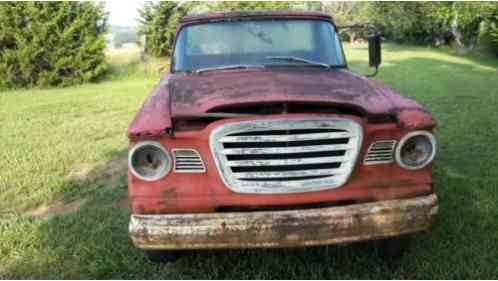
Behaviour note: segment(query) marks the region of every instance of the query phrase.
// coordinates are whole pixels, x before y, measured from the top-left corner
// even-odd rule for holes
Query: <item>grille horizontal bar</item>
[[[335,132],[333,133],[313,133],[307,134],[285,135],[261,135],[239,136],[226,136],[221,138],[220,142],[284,142],[299,141],[314,140],[333,139],[337,139],[353,137],[354,135],[348,132]]]
[[[321,176],[325,175],[330,176],[343,174],[346,171],[343,169],[318,169],[314,170],[301,170],[297,171],[275,172],[248,172],[234,173],[235,178],[262,178],[263,180],[266,178],[285,178],[300,177],[317,176]]]
[[[234,154],[243,155],[247,154],[251,155],[256,154],[276,154],[296,153],[307,152],[330,151],[334,151],[349,150],[354,148],[350,145],[339,144],[341,145],[320,145],[312,146],[290,147],[263,148],[243,148],[223,149],[222,154]]]
[[[247,166],[258,166],[281,165],[285,165],[308,164],[313,164],[343,162],[348,161],[348,157],[314,157],[312,158],[308,158],[286,159],[260,160],[242,160],[228,161],[227,165],[232,167]]]

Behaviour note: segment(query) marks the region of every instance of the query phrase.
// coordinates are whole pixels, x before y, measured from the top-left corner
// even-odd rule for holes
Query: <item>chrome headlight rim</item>
[[[156,141],[143,141],[136,144],[129,150],[128,157],[128,165],[129,169],[133,175],[137,178],[141,180],[150,182],[159,180],[163,178],[170,173],[173,165],[171,155],[164,146],[160,143]],[[152,177],[148,177],[144,176],[137,172],[133,165],[133,157],[135,153],[146,146],[151,146],[156,148],[160,150],[165,156],[167,161],[165,167],[162,171],[156,175]]]
[[[436,139],[433,134],[427,131],[420,130],[414,131],[407,134],[403,136],[401,140],[397,144],[395,152],[395,159],[398,165],[408,170],[416,170],[421,169],[425,167],[430,164],[434,160],[437,150],[437,143]],[[428,158],[422,164],[415,166],[406,165],[402,160],[401,155],[401,150],[406,142],[410,139],[416,136],[424,136],[428,138],[432,146],[432,151]]]

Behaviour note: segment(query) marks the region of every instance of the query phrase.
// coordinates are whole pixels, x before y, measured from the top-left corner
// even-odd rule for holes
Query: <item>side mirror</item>
[[[369,58],[369,65],[370,67],[374,67],[377,69],[381,63],[381,38],[380,33],[375,32],[373,35],[368,38]]]

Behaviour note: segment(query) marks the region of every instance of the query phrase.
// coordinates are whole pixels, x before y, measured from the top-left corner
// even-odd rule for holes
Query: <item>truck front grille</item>
[[[221,176],[227,187],[236,192],[245,193],[289,193],[315,191],[340,187],[346,182],[354,167],[362,142],[362,130],[360,125],[352,120],[339,118],[314,118],[310,119],[281,119],[246,121],[225,124],[213,130],[210,139],[211,148],[216,164]]]

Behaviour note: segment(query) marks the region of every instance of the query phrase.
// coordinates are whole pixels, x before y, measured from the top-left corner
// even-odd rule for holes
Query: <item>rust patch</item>
[[[410,179],[403,179],[401,180],[400,180],[396,183],[400,186],[407,187],[416,186],[417,184],[418,183]]]
[[[146,214],[147,212],[144,206],[143,205],[139,205],[137,208],[138,210],[138,214]]]
[[[299,103],[320,103],[351,108],[365,112],[368,118],[393,121],[396,113],[400,114],[399,126],[435,126],[431,116],[418,103],[400,95],[395,91],[381,83],[356,74],[346,69],[336,69],[328,71],[304,69],[263,69],[265,70],[222,71],[206,73],[201,75],[169,74],[163,78],[144,104],[129,127],[128,134],[130,138],[149,136],[162,136],[171,126],[172,118],[180,118],[186,116],[194,116],[211,111],[217,108],[229,108],[235,106],[239,106],[286,102]],[[262,91],[267,94],[261,96]]]
[[[176,188],[170,187],[169,188],[165,188],[160,194],[160,198],[167,199],[175,199],[177,197]]]
[[[377,189],[381,189],[388,188],[394,185],[393,184],[393,183],[389,181],[378,181],[368,186],[368,188]]]
[[[130,224],[130,235],[138,248],[164,249],[238,248],[255,247],[287,247],[313,245],[334,244],[380,238],[424,230],[432,224],[433,217],[437,212],[437,197],[433,195],[408,199],[387,201],[354,205],[343,207],[336,207],[298,211],[270,212],[259,212],[247,214],[205,214],[132,216]]]

